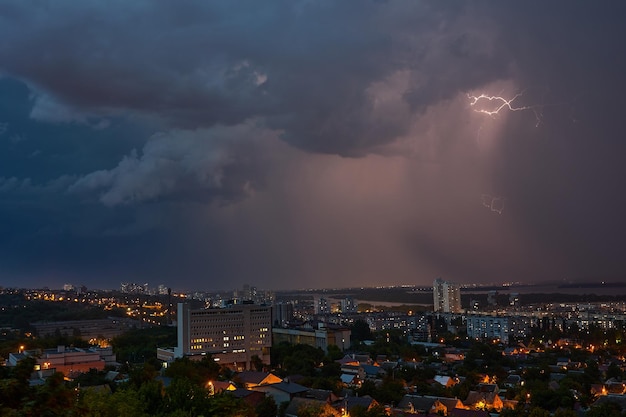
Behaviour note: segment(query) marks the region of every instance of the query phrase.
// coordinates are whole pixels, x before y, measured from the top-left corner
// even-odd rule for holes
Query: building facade
[[[512,340],[525,338],[528,334],[530,330],[532,319],[528,317],[520,316],[501,316],[479,315],[470,315],[466,319],[468,337],[479,340],[500,340],[506,342]]]
[[[468,337],[479,340],[495,339],[508,342],[509,338],[509,317],[479,316],[469,316],[467,319],[467,331]]]
[[[289,322],[293,320],[294,312],[294,307],[292,303],[284,302],[273,303],[272,310],[272,323],[273,327],[282,327],[288,325]]]
[[[272,344],[271,329],[271,307],[252,304],[242,304],[232,305],[225,308],[191,310],[187,303],[178,303],[178,344],[174,352],[176,357],[189,356],[198,356],[211,354],[215,361],[236,370],[244,370],[251,369],[252,358],[257,355],[265,365],[270,363],[270,349]]]
[[[461,306],[460,287],[458,284],[442,280],[440,277],[434,280],[433,286],[434,308],[434,312],[449,313],[461,313]]]
[[[103,349],[87,349],[68,347],[61,345],[54,349],[46,349],[42,351],[28,351],[17,353],[10,353],[7,362],[7,366],[15,366],[21,360],[27,357],[31,356],[36,358],[35,371],[53,370],[62,373],[67,377],[74,377],[79,374],[87,372],[93,369],[101,371],[108,365],[116,364],[114,355],[111,348]]]
[[[329,345],[336,345],[342,351],[348,349],[350,345],[351,330],[348,327],[328,325],[319,325],[317,329],[309,328],[276,328],[272,329],[273,340],[277,344],[284,341],[293,344],[304,344],[322,349],[322,350],[327,351]]]

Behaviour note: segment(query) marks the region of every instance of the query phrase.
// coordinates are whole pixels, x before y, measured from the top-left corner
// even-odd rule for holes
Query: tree
[[[611,362],[606,372],[606,378],[608,379],[613,378],[621,380],[623,376],[623,372],[621,368],[614,362]]]
[[[262,361],[260,357],[257,355],[253,355],[251,358],[251,364],[253,368],[257,371],[263,371],[263,369],[265,365]]]
[[[527,417],[528,414],[526,410],[522,407],[518,407],[516,408],[506,408],[501,411],[499,415],[499,417]]]
[[[356,391],[360,397],[368,395],[373,397],[374,395],[377,391],[377,386],[372,380],[366,379]]]
[[[554,417],[577,417],[577,413],[574,410],[570,409],[566,409],[562,408],[557,410],[556,411],[553,416]]]
[[[217,380],[221,371],[221,367],[214,361],[210,355],[205,355],[201,361],[192,361],[187,357],[179,358],[172,362],[169,367],[165,370],[164,375],[171,378],[186,378],[198,385],[204,385],[210,380]]]
[[[324,356],[324,352],[320,348],[316,348],[308,345],[298,344],[292,347],[290,352],[285,356],[282,362],[283,368],[287,374],[298,374],[306,376],[315,376],[317,368]]]
[[[74,378],[72,382],[72,386],[79,386],[83,387],[101,385],[105,384],[109,381],[106,380],[106,371],[99,371],[93,368],[86,372],[81,374]]]
[[[176,328],[166,326],[159,326],[157,327],[131,330],[113,339],[112,343],[119,362],[141,362],[146,359],[156,357],[156,348],[159,346],[172,346],[177,344]]]
[[[208,392],[204,387],[197,384],[186,378],[180,377],[172,380],[171,384],[165,391],[164,406],[166,413],[172,412],[178,410],[182,410],[186,412],[191,416],[197,415],[202,410],[206,409],[208,405],[208,401],[209,397]]]
[[[331,344],[327,346],[327,351],[326,356],[324,360],[326,362],[331,362],[342,358],[343,357],[343,353],[337,345]]]
[[[589,360],[591,361],[587,361],[586,366],[584,370],[584,374],[587,379],[590,383],[595,383],[599,382],[601,377],[601,373],[599,370],[597,362],[595,361]]]
[[[12,377],[19,381],[19,382],[28,383],[31,375],[33,373],[36,362],[35,358],[31,357],[26,357],[18,362],[14,368],[12,373]]]
[[[332,361],[334,362],[325,362],[321,369],[321,376],[324,377],[335,377],[339,378],[341,374],[341,366],[339,363]]]
[[[137,395],[144,407],[144,410],[150,415],[158,415],[163,407],[164,389],[163,385],[160,381],[152,380],[143,383],[138,390]]]
[[[361,405],[356,405],[350,409],[350,417],[386,417],[387,413],[383,405],[378,404],[369,408],[369,409]]]
[[[230,394],[226,392],[222,392],[211,397],[208,402],[207,408],[201,411],[203,416],[222,417],[235,417],[254,416],[254,410],[249,407],[246,403]]]
[[[593,406],[586,412],[586,417],[623,417],[619,404],[612,402],[605,402],[599,405]]]
[[[372,333],[369,326],[366,321],[357,318],[351,327],[351,339],[354,343],[354,341],[359,341],[370,340],[373,338]]]
[[[404,395],[404,381],[390,378],[390,377],[384,378],[380,388],[377,389],[372,396],[381,404],[397,404],[401,400]]]
[[[137,391],[131,386],[116,390],[113,394],[101,391],[89,390],[81,391],[78,406],[81,415],[87,417],[113,417],[122,416],[147,417],[152,414],[147,413],[141,398],[137,395]]]
[[[529,414],[529,417],[551,417],[551,416],[550,412],[540,407],[536,407],[532,408]]]
[[[77,400],[77,392],[69,388],[65,385],[64,378],[62,373],[57,372],[47,378],[43,386],[37,387],[34,401],[23,405],[27,415],[36,415],[40,416],[51,415],[63,415],[69,410],[73,408]]]
[[[35,359],[30,356],[19,361],[15,367],[9,372],[9,378],[0,379],[0,406],[13,409],[19,409],[23,403],[31,400],[34,392],[29,385],[29,379],[34,369],[35,363]]]
[[[274,417],[277,415],[278,409],[276,402],[272,396],[267,396],[256,406],[255,410],[258,417]]]
[[[302,404],[298,409],[298,417],[340,417],[340,413],[329,405],[327,404],[322,405],[308,404]]]
[[[146,363],[142,365],[132,365],[132,366],[129,372],[129,378],[130,382],[135,388],[139,388],[143,384],[154,379],[158,373],[156,369],[148,363]]]

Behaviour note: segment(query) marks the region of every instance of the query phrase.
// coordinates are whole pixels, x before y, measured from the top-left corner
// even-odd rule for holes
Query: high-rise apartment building
[[[292,303],[288,302],[280,302],[272,304],[272,323],[273,327],[282,327],[286,325],[293,320],[294,312],[294,307]]]
[[[188,304],[178,303],[178,345],[175,351],[175,357],[190,356],[195,356],[209,353],[218,362],[236,370],[251,370],[251,361],[253,356],[258,356],[264,364],[270,364],[270,350],[272,343],[271,322],[272,318],[271,307],[252,304],[243,304],[231,305],[225,308],[191,310]]]
[[[345,298],[340,300],[340,312],[343,313],[355,313],[357,310],[357,305],[352,297],[347,297]]]
[[[314,302],[315,314],[326,314],[330,313],[330,307],[329,303],[327,299],[323,297],[319,298],[314,298]]]
[[[451,313],[461,313],[461,306],[460,287],[458,284],[442,280],[440,277],[434,280],[433,286],[434,306],[434,312]]]

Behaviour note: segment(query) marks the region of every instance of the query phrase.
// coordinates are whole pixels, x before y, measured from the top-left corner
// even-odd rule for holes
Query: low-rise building
[[[28,357],[34,357],[36,360],[35,371],[53,371],[60,372],[69,377],[73,377],[78,374],[87,372],[92,369],[103,370],[107,364],[105,358],[111,359],[112,352],[106,350],[104,353],[95,349],[87,349],[59,346],[55,349],[49,349],[33,351],[26,351],[18,353],[10,353],[7,363],[8,366],[14,366],[20,361]]]
[[[329,325],[320,322],[317,329],[311,328],[272,328],[272,334],[275,345],[283,341],[293,344],[304,344],[322,349],[322,350],[327,351],[329,345],[335,345],[342,351],[348,349],[350,345],[351,330],[348,327]]]

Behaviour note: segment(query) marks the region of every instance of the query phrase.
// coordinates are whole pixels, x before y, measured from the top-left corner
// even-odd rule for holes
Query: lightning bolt
[[[493,196],[488,194],[482,194],[481,198],[483,206],[498,214],[502,214],[505,206],[505,198]]]
[[[485,114],[493,118],[494,118],[503,110],[512,112],[529,110],[533,112],[536,118],[536,128],[541,124],[541,113],[537,110],[541,107],[536,105],[530,106],[517,106],[513,104],[517,99],[523,95],[523,92],[517,94],[509,99],[502,96],[494,96],[486,94],[475,95],[467,94],[468,99],[470,100],[470,106],[473,107],[475,112]]]

